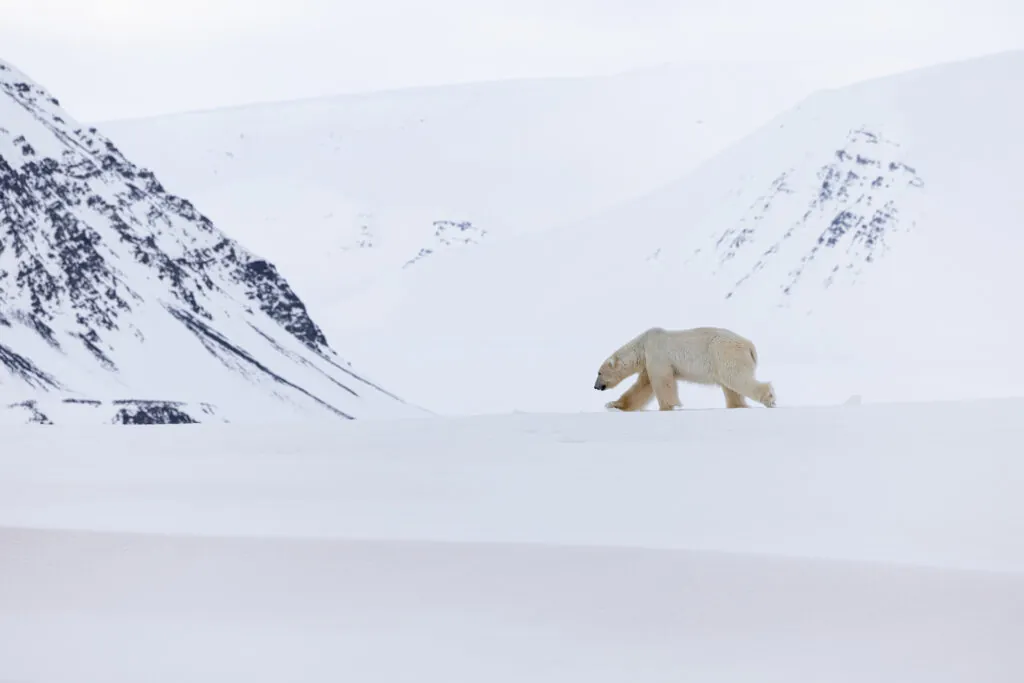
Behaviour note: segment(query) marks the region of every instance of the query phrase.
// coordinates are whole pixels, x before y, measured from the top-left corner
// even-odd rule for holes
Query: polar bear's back
[[[684,329],[667,329],[659,327],[653,327],[647,330],[645,334],[647,344],[658,346],[666,344],[673,345],[682,345],[696,348],[701,347],[708,349],[716,342],[724,342],[753,347],[752,341],[729,329],[709,326]]]
[[[721,381],[723,371],[729,372],[738,365],[756,365],[756,351],[752,342],[743,336],[724,328],[706,326],[686,329],[672,330],[661,328],[652,328],[647,331],[644,346],[647,365],[670,365],[677,376],[688,381],[704,384],[715,384]]]

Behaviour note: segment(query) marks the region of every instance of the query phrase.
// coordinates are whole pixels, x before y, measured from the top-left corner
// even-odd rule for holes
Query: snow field
[[[1020,543],[1024,462],[1019,457],[1024,399],[993,401],[633,414],[511,415],[281,428],[220,425],[134,428],[64,427],[7,429],[0,481],[0,679],[53,681],[318,680],[347,675],[363,681],[662,681],[694,679],[715,682],[818,680],[917,683],[1019,680],[1024,670],[1024,552]]]

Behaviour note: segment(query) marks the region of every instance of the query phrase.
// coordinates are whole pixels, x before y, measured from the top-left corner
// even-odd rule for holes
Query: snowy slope
[[[76,414],[75,419],[127,422],[310,417],[339,418],[412,414],[413,409],[353,371],[336,354],[302,302],[270,261],[257,257],[222,232],[187,200],[168,193],[154,174],[133,164],[105,137],[76,123],[50,94],[12,67],[0,62],[0,404],[18,419],[52,423],[55,412]]]
[[[910,72],[814,95],[675,182],[615,209],[551,232],[440,259],[335,306],[326,323],[356,359],[405,392],[443,412],[531,411],[597,409],[609,398],[591,390],[597,365],[614,349],[647,327],[729,326],[758,342],[764,377],[774,380],[781,404],[836,403],[858,393],[869,401],[1020,394],[1024,371],[1017,359],[1023,326],[1018,297],[1024,286],[1018,261],[1024,252],[1024,194],[1018,191],[1019,161],[1024,155],[1024,98],[1016,85],[1024,79],[1024,54],[1013,53]],[[692,407],[723,405],[718,391],[684,389],[684,403]],[[395,346],[414,335],[420,356],[395,359]]]
[[[1023,459],[1024,401],[1017,400],[825,408],[632,414],[516,415],[387,423],[362,421],[300,429],[203,424],[189,429],[119,430],[57,427],[45,442],[28,426],[8,430],[0,460],[0,549],[0,629],[0,679],[87,683],[321,680],[355,678],[366,683],[520,681],[668,682],[1015,683],[1024,677]]]
[[[828,81],[830,70],[824,65],[710,64],[649,69],[609,77],[510,81],[404,90],[236,108],[99,124],[101,130],[197,203],[215,222],[263,255],[270,255],[314,308],[383,273],[419,265],[424,255],[466,245],[467,240],[445,240],[436,233],[435,221],[469,225],[470,244],[538,230],[589,214],[651,189],[704,159]]]

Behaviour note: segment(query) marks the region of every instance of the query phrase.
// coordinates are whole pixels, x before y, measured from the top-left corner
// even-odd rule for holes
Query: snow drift
[[[1024,76],[1024,53],[1011,53],[919,70],[814,95],[675,182],[615,209],[560,229],[439,257],[335,306],[327,324],[354,356],[413,398],[430,398],[437,410],[457,413],[517,409],[536,411],[598,408],[608,397],[592,391],[593,373],[606,355],[646,327],[726,326],[756,341],[764,378],[774,381],[781,404],[842,402],[855,393],[870,401],[1017,395],[1024,384],[1024,368],[1018,361],[1022,328],[1019,301],[1024,234],[1017,227],[1024,210],[1024,195],[1017,190],[1018,165],[1024,154],[1024,100],[1017,85]],[[423,358],[397,358],[391,340],[414,333]],[[686,406],[721,405],[720,393],[688,388],[682,396]]]
[[[270,261],[255,255],[217,229],[191,202],[167,192],[153,173],[128,161],[108,138],[73,121],[48,92],[9,65],[0,63],[0,403],[26,412],[33,422],[52,421],[40,402],[73,407],[110,420],[197,421],[209,414],[206,408],[183,410],[182,405],[215,406],[222,419],[254,419],[320,416],[342,418],[411,414],[416,411],[357,373],[334,352],[302,302]],[[92,411],[97,402],[128,401],[134,413]]]

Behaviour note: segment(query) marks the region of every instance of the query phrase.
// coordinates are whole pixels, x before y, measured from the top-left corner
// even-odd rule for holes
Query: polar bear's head
[[[613,388],[626,378],[635,372],[633,364],[627,362],[617,354],[609,358],[600,366],[594,386],[595,389],[602,391]]]

